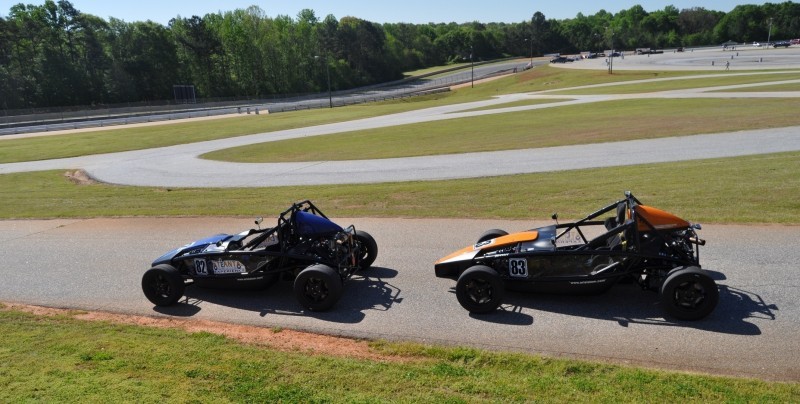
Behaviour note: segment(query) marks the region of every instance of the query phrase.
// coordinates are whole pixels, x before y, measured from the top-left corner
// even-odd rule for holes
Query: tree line
[[[301,10],[295,18],[282,15],[271,17],[257,6],[198,16],[173,18],[166,26],[150,21],[127,22],[116,18],[105,19],[81,12],[67,0],[47,0],[41,5],[15,4],[6,17],[0,17],[0,106],[3,110],[165,101],[173,97],[173,85],[193,85],[199,98],[235,97],[257,99],[276,95],[327,91],[328,80],[333,91],[400,79],[405,71],[451,63],[514,56],[537,56],[550,53],[571,53],[609,49],[657,48],[719,44],[726,41],[745,42],[800,37],[800,4],[790,3],[737,6],[728,13],[697,8],[679,10],[671,5],[650,13],[638,5],[614,14],[603,10],[593,15],[561,20],[550,19],[535,11],[530,20],[513,23],[436,23],[422,24],[392,23],[380,24],[349,16],[338,19],[331,14],[321,19],[310,9]]]

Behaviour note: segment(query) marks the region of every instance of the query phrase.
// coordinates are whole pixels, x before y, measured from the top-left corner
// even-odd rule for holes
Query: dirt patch
[[[97,184],[98,182],[93,179],[83,170],[70,170],[66,172],[65,171],[64,176],[72,182],[77,185],[88,185]]]
[[[284,352],[302,352],[310,354],[364,359],[387,362],[410,362],[412,358],[380,354],[370,348],[367,341],[304,332],[279,328],[267,328],[218,322],[205,320],[193,320],[169,318],[162,318],[101,312],[53,308],[12,303],[0,303],[0,310],[8,311],[13,310],[29,313],[39,316],[65,316],[84,321],[104,321],[112,323],[162,328],[180,329],[189,332],[208,332],[249,344],[264,346]]]

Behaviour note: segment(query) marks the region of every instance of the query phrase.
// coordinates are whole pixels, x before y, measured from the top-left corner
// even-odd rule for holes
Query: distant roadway
[[[386,182],[464,178],[663,162],[769,153],[800,150],[800,127],[795,127],[742,131],[738,132],[545,148],[373,160],[321,161],[283,163],[233,163],[199,159],[201,154],[220,149],[279,140],[339,133],[407,124],[589,103],[620,99],[653,98],[763,98],[800,96],[800,92],[708,92],[705,88],[641,94],[570,96],[571,100],[524,106],[502,107],[505,103],[528,99],[561,99],[565,97],[542,93],[505,95],[482,101],[437,107],[351,121],[152,149],[62,159],[0,164],[0,174],[55,169],[84,169],[94,178],[103,182],[126,185],[180,187],[245,187]],[[477,111],[467,110],[488,106],[497,108]],[[800,83],[800,79],[782,81],[787,84]]]

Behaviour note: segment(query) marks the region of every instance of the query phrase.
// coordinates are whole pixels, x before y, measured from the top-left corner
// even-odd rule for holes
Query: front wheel
[[[477,242],[478,243],[496,238],[507,235],[509,233],[501,229],[490,229],[481,234],[478,239]]]
[[[359,244],[359,249],[360,253],[359,257],[359,269],[368,269],[373,264],[377,257],[378,251],[378,247],[376,242],[370,234],[364,231],[356,230],[355,237]]]
[[[699,320],[709,315],[717,305],[719,297],[717,286],[713,279],[699,268],[695,267],[675,268],[662,285],[660,299],[665,311],[670,315],[681,320]]]
[[[343,288],[342,281],[339,275],[332,267],[321,264],[316,264],[308,267],[299,273],[294,282],[294,293],[299,303],[310,311],[324,311],[330,309],[341,297]]]
[[[479,314],[492,312],[498,308],[502,301],[504,294],[504,284],[498,273],[490,267],[482,265],[476,265],[466,270],[459,276],[456,286],[456,295],[461,306],[470,312]]]
[[[185,284],[183,279],[176,268],[167,264],[160,264],[146,271],[142,278],[142,290],[149,301],[158,306],[168,306],[176,303],[183,296],[185,289]]]

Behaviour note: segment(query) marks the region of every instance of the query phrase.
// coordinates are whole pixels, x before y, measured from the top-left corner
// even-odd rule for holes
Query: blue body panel
[[[306,237],[315,237],[343,231],[342,227],[323,217],[306,212],[298,211],[295,215],[295,219],[299,235]]]
[[[170,263],[173,258],[187,250],[202,248],[210,244],[214,244],[229,239],[232,235],[224,234],[219,234],[198,240],[186,245],[179,247],[168,252],[155,260],[152,264],[153,266],[165,263]]]

